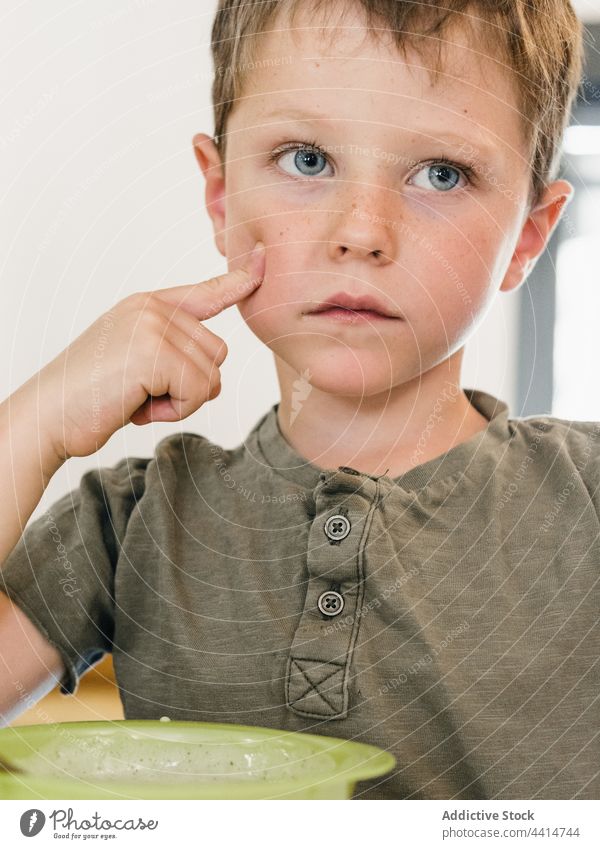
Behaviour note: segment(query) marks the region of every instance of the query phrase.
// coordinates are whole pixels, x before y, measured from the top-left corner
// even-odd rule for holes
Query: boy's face
[[[340,31],[331,44],[319,41],[318,30],[281,28],[261,36],[255,68],[247,73],[244,96],[236,102],[228,120],[226,175],[206,167],[220,162],[210,136],[195,136],[197,156],[207,178],[207,198],[219,248],[233,269],[242,263],[258,238],[266,244],[266,267],[262,286],[237,306],[253,332],[297,373],[308,375],[311,385],[338,395],[366,396],[381,393],[421,375],[460,350],[498,291],[518,287],[545,244],[573,187],[565,181],[555,181],[534,213],[526,207],[530,178],[512,80],[509,71],[458,34],[446,47],[443,72],[434,88],[422,59],[410,52],[408,65],[391,42],[379,44],[367,35],[360,18],[347,14],[345,23],[358,29]],[[346,323],[308,312],[340,291],[374,296],[398,318]],[[291,148],[272,158],[281,145]],[[313,142],[321,151],[305,150]]]

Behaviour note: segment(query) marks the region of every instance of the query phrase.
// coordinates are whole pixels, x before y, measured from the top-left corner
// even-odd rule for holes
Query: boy
[[[4,716],[14,715],[23,688],[40,696],[59,678],[63,693],[75,693],[79,676],[111,650],[126,717],[224,721],[314,732],[373,743],[394,752],[398,766],[387,776],[356,786],[359,798],[598,798],[598,599],[600,424],[541,417],[509,418],[507,404],[482,391],[459,388],[463,346],[498,291],[516,290],[543,250],[573,189],[555,176],[561,137],[581,73],[581,29],[569,2],[347,2],[332,5],[228,0],[220,4],[213,30],[215,139],[200,133],[194,141],[219,250],[235,268],[215,281],[131,296],[111,311],[99,404],[90,404],[89,376],[103,317],[11,398],[11,418],[4,404],[5,473],[15,480],[3,512],[13,524],[4,541],[0,625]],[[93,454],[122,424],[184,418],[217,393],[225,346],[201,321],[235,302],[253,332],[274,352],[281,397],[235,450],[226,450],[197,433],[177,433],[160,441],[152,458],[132,458],[84,474],[79,486],[18,537],[53,472],[70,456]],[[246,259],[257,240],[265,243],[262,258]]]

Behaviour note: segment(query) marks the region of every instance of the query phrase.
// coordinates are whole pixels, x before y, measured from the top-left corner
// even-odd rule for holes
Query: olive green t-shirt
[[[30,525],[2,568],[0,585],[60,652],[66,666],[61,691],[74,693],[80,676],[106,652],[111,652],[126,718],[162,718],[233,723],[311,732],[375,744],[394,753],[398,765],[388,776],[355,785],[355,798],[466,799],[600,799],[600,424],[545,417],[510,418],[507,404],[480,390],[463,389],[473,406],[490,421],[485,431],[396,478],[368,475],[347,467],[325,471],[305,461],[281,435],[275,404],[256,424],[242,444],[228,451],[198,433],[175,433],[158,442],[153,458],[132,458],[83,474],[80,484]]]

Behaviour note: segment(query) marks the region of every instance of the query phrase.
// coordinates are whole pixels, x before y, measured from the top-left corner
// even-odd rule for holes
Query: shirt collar
[[[405,490],[417,490],[429,487],[461,472],[467,471],[476,459],[497,450],[498,446],[512,435],[509,419],[509,408],[505,402],[482,390],[462,388],[472,406],[488,420],[488,426],[467,440],[455,446],[448,451],[410,469],[399,477],[391,478],[385,475],[366,477],[383,478]],[[271,467],[273,471],[294,483],[312,490],[324,476],[334,475],[342,468],[326,470],[312,464],[296,452],[282,434],[277,417],[279,402],[271,407],[252,429],[246,441],[247,448],[256,456],[257,461]]]

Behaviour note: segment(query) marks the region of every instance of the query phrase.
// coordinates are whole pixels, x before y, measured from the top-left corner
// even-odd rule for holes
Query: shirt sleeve
[[[61,654],[66,670],[60,682],[60,693],[75,694],[81,676],[106,653],[112,650],[115,601],[114,597],[115,571],[125,538],[129,519],[145,489],[145,474],[149,458],[127,457],[113,466],[94,469],[83,474],[79,486],[58,500],[38,518],[30,523],[0,570],[0,588],[18,605],[45,637]]]

